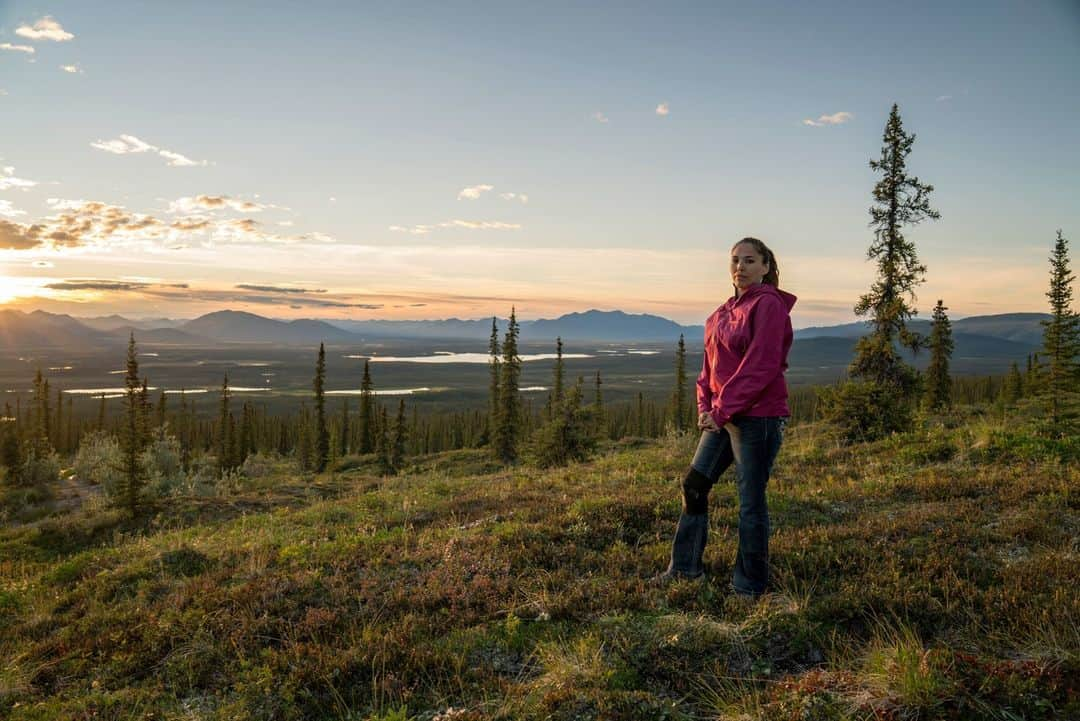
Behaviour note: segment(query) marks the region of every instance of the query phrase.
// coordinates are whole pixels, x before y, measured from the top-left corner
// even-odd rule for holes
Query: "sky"
[[[1048,257],[1057,229],[1080,239],[1080,1],[651,3],[399,2],[84,2],[0,0],[0,308],[140,318],[188,318],[227,308],[280,318],[422,319],[503,317],[543,318],[592,308],[658,315],[697,324],[732,293],[726,262],[731,245],[744,235],[762,238],[777,254],[782,287],[800,297],[792,315],[795,327],[846,322],[876,273],[867,256],[873,170],[890,106],[897,102],[906,130],[917,136],[907,167],[935,189],[930,198],[942,219],[904,229],[928,269],[915,304],[925,318],[940,297],[954,317],[1047,309]]]

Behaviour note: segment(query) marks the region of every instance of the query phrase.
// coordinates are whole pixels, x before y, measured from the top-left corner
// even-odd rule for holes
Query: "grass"
[[[828,427],[809,424],[789,429],[769,490],[773,591],[756,604],[746,604],[726,591],[737,538],[734,484],[724,480],[713,492],[707,581],[654,586],[647,580],[664,567],[679,507],[678,483],[697,439],[684,437],[612,445],[590,462],[547,471],[494,465],[481,451],[459,451],[416,459],[403,475],[383,478],[363,459],[345,459],[326,475],[298,479],[284,462],[226,494],[172,498],[135,521],[97,505],[0,530],[0,717],[16,719],[457,719],[1064,719],[1080,716],[1080,629],[1078,471],[1069,439],[1046,443],[1018,418],[964,408],[902,436],[858,446],[839,445]]]

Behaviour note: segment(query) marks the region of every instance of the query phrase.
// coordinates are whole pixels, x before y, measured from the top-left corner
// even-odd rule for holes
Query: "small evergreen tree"
[[[366,454],[373,452],[375,443],[374,427],[376,421],[374,403],[374,388],[370,372],[370,365],[369,360],[365,359],[361,390],[359,415],[360,433],[360,444],[359,453]]]
[[[135,338],[131,333],[127,354],[125,381],[125,419],[120,439],[121,451],[121,478],[119,498],[134,518],[137,513],[142,489],[146,481],[145,472],[140,461],[140,455],[145,445],[144,405],[142,395],[142,386],[139,380]]]
[[[400,399],[394,430],[393,442],[391,454],[390,464],[395,472],[402,469],[406,455],[406,449],[408,438],[408,429],[406,424],[405,407],[405,403],[404,399]]]
[[[350,452],[350,433],[348,396],[343,398],[338,440],[339,444],[338,453],[339,457],[345,457]]]
[[[954,346],[951,330],[951,326],[943,301],[939,299],[934,309],[929,342],[931,355],[926,380],[925,406],[932,411],[938,411],[951,406],[951,378],[949,372],[949,363]]]
[[[505,463],[516,461],[518,454],[517,447],[521,432],[521,402],[519,394],[519,383],[521,368],[521,360],[517,351],[517,341],[519,333],[515,310],[513,307],[502,348],[503,356],[501,367],[502,371],[499,387],[500,404],[495,445],[496,456]]]
[[[603,400],[601,387],[602,383],[600,371],[598,369],[595,376],[593,409],[592,411],[596,428],[596,435],[599,437],[603,435],[602,430],[604,422]]]
[[[232,425],[231,421],[232,417],[230,406],[231,397],[227,372],[225,373],[220,393],[217,444],[217,463],[219,476],[223,476],[234,467],[231,452],[235,442],[231,437]]]
[[[579,377],[577,383],[565,392],[562,402],[555,408],[553,418],[537,431],[532,442],[532,453],[535,463],[541,467],[561,466],[573,461],[585,460],[596,447],[597,439],[596,431],[597,425],[594,415],[594,406],[586,408],[582,407],[583,379]]]
[[[675,379],[675,386],[672,397],[672,422],[676,432],[683,432],[687,427],[687,410],[688,406],[686,360],[686,350],[684,337],[681,333],[676,350]]]
[[[385,406],[379,405],[379,427],[377,431],[376,452],[379,464],[380,470],[385,476],[394,472],[394,468],[392,463],[387,414]]]
[[[309,416],[306,406],[302,402],[297,424],[296,459],[300,471],[306,473],[312,470],[314,462],[314,451]]]
[[[316,367],[316,372],[313,382],[315,401],[315,445],[314,470],[320,473],[325,470],[329,457],[329,436],[327,428],[325,410],[325,393],[324,389],[325,377],[325,355],[324,344],[320,343]]]
[[[1080,378],[1080,317],[1072,308],[1072,283],[1075,278],[1069,267],[1068,241],[1059,229],[1050,259],[1051,270],[1050,287],[1046,294],[1051,308],[1051,319],[1041,321],[1044,329],[1040,371],[1042,384],[1041,391],[1050,396],[1050,421],[1057,433],[1066,434],[1074,419],[1071,413],[1065,413],[1065,400],[1075,394]]]
[[[1019,370],[1017,363],[1013,362],[1008,373],[1005,378],[1000,395],[1001,400],[1007,404],[1014,404],[1020,399],[1023,394],[1023,378]]]
[[[489,387],[488,432],[489,441],[494,448],[494,440],[498,435],[498,426],[500,410],[499,392],[501,379],[500,358],[500,347],[496,319],[493,315],[491,333],[489,341],[489,372],[490,376]]]

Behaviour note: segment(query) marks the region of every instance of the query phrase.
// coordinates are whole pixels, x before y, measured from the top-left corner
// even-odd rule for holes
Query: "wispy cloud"
[[[10,201],[0,199],[0,217],[14,218],[15,217],[26,214],[26,212],[15,208]]]
[[[605,124],[609,122],[609,118],[602,112],[598,111],[593,113],[590,117],[597,122]]]
[[[182,197],[170,203],[168,212],[173,214],[182,213],[188,213],[201,210],[212,210],[230,209],[238,212],[249,213],[261,212],[270,206],[256,202],[234,198],[226,195],[216,196],[202,194],[192,197]]]
[[[803,125],[815,127],[820,127],[830,125],[839,125],[847,122],[854,117],[852,113],[845,111],[841,111],[830,115],[820,115],[817,120],[807,119],[803,119]]]
[[[516,200],[524,204],[528,204],[528,195],[522,193],[507,192],[499,194],[501,199],[508,200]]]
[[[133,135],[123,134],[116,139],[106,140],[98,140],[89,144],[94,148],[116,154],[133,154],[149,152],[154,152],[169,161],[167,164],[174,167],[194,166],[199,165],[204,166],[208,165],[208,161],[195,161],[177,152],[160,148],[144,141]]]
[[[59,22],[50,16],[46,16],[34,22],[33,26],[21,25],[15,31],[16,35],[33,40],[47,40],[60,42],[72,40],[75,36],[71,33],[63,29]]]
[[[396,225],[388,226],[390,231],[407,233],[415,235],[425,235],[436,229],[445,228],[462,228],[474,230],[516,230],[521,228],[521,224],[509,223],[498,221],[483,221],[455,219],[435,224],[422,224],[409,227]]]
[[[37,51],[34,47],[26,45],[17,45],[4,42],[6,43],[0,43],[0,50],[5,50],[10,51],[21,52],[29,54],[33,54]]]
[[[82,74],[84,71],[77,65],[63,65],[59,67],[67,73],[78,74]]]
[[[0,169],[0,190],[6,190],[12,188],[26,190],[37,185],[38,182],[19,178],[14,176],[14,166],[5,166]]]
[[[666,116],[670,114],[669,104],[666,102],[662,102],[655,108],[655,113],[660,116]]]
[[[322,294],[328,292],[324,289],[313,289],[289,287],[264,285],[246,284],[237,284],[235,287],[239,289],[266,292],[270,292],[288,294],[307,294],[309,293]]]
[[[466,199],[471,200],[479,199],[483,193],[493,190],[494,186],[485,184],[463,188],[459,193],[457,198],[460,200]]]

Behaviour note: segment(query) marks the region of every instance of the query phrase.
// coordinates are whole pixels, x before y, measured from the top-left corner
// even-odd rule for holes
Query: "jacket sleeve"
[[[697,405],[699,414],[703,412],[709,412],[712,408],[713,393],[711,389],[708,359],[708,348],[706,347],[703,353],[703,357],[702,368],[696,382],[696,389]]]
[[[719,395],[717,407],[710,412],[718,427],[723,427],[735,416],[747,410],[782,370],[783,358],[783,346],[788,320],[786,309],[779,299],[763,298],[754,306],[752,321],[753,325],[751,341],[738,367],[725,384]]]

